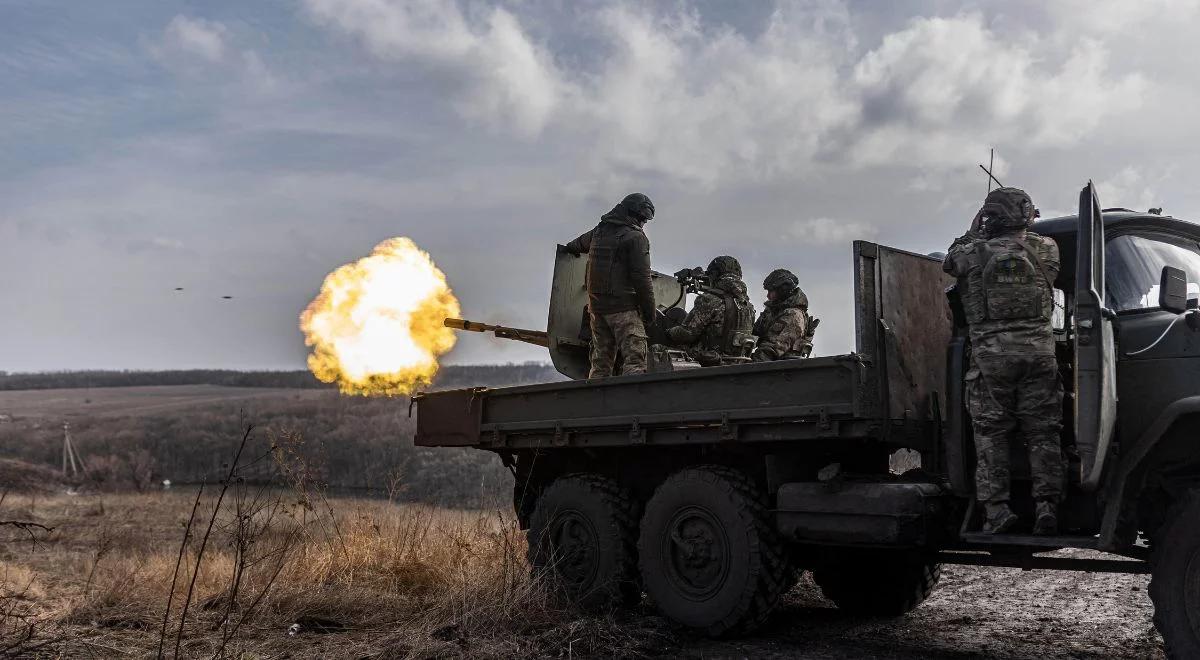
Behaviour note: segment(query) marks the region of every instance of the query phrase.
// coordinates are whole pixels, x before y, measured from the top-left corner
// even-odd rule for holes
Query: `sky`
[[[762,277],[777,266],[795,271],[820,323],[816,354],[853,351],[851,240],[866,239],[918,252],[941,250],[970,223],[987,186],[979,165],[995,147],[999,179],[1029,191],[1045,217],[1071,212],[1081,185],[1094,179],[1103,206],[1160,207],[1176,217],[1200,219],[1200,188],[1192,183],[1200,159],[1195,62],[1200,61],[1200,2],[1187,0],[923,1],[888,3],[855,0],[615,2],[563,0],[287,0],[182,2],[167,0],[0,0],[0,371],[95,368],[303,368],[306,350],[296,319],[327,273],[393,236],[408,236],[433,256],[471,319],[531,328],[544,328],[554,245],[579,235],[628,192],[643,191],[655,201],[658,217],[647,227],[655,270],[670,273],[727,253],[739,258],[758,302]],[[469,334],[447,358],[452,363],[546,360],[544,349]]]

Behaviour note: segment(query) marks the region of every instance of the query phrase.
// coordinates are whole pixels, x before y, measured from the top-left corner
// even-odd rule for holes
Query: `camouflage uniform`
[[[734,257],[722,256],[713,260],[706,273],[712,279],[711,286],[697,297],[685,320],[678,326],[670,328],[667,333],[671,341],[687,350],[688,355],[702,366],[720,366],[723,357],[745,357],[744,348],[751,335],[754,317],[754,310],[741,277],[741,266]]]
[[[654,322],[655,308],[650,267],[649,242],[642,229],[643,224],[653,218],[655,208],[649,198],[640,193],[632,193],[625,198],[603,217],[596,227],[568,243],[565,250],[575,255],[588,254],[587,283],[592,340],[590,378],[612,376],[619,353],[622,374],[645,373],[648,349],[646,326]]]
[[[1023,230],[1011,231],[969,232],[951,244],[943,268],[956,278],[968,323],[972,357],[966,380],[967,407],[972,420],[977,457],[976,482],[978,500],[992,507],[1006,506],[1010,496],[1010,441],[1020,433],[1027,443],[1033,481],[1032,495],[1041,502],[1055,503],[1062,497],[1064,469],[1060,440],[1063,388],[1058,375],[1051,318],[1053,302],[1052,284],[1060,268],[1059,252],[1054,240]]]
[[[604,315],[594,314],[590,316],[590,324],[592,336],[590,355],[591,367],[588,378],[595,378],[611,376],[619,354],[621,358],[620,375],[645,373],[647,368],[648,341],[646,329],[640,314],[636,311],[631,310]]]
[[[808,299],[798,287],[792,294],[779,301],[769,301],[765,303],[765,308],[753,327],[753,333],[759,338],[757,346],[751,357],[756,362],[806,357],[811,349],[810,323],[807,312]]]

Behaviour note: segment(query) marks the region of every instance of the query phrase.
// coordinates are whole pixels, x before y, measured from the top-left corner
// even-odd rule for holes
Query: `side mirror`
[[[1188,309],[1187,292],[1187,275],[1183,270],[1169,266],[1164,266],[1162,270],[1159,293],[1159,306],[1162,310],[1177,313],[1183,313]]]

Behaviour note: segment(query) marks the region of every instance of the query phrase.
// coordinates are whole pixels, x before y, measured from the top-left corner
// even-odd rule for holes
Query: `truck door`
[[[1083,490],[1092,491],[1097,488],[1114,431],[1116,412],[1116,367],[1112,314],[1105,306],[1105,239],[1102,213],[1093,185],[1090,181],[1080,194],[1074,305],[1074,387],[1075,391],[1074,416],[1077,449],[1080,456],[1080,483]]]

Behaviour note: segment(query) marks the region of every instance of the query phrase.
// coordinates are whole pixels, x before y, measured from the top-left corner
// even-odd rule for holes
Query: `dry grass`
[[[327,500],[322,497],[234,488],[226,496],[196,571],[203,532],[215,505],[215,492],[201,498],[177,576],[180,542],[195,500],[187,493],[76,498],[10,498],[5,505],[57,529],[35,541],[12,534],[1,538],[0,595],[17,593],[27,621],[36,622],[36,642],[51,642],[42,650],[69,655],[157,656],[161,640],[166,656],[172,656],[185,602],[189,611],[178,642],[182,657],[395,657],[636,656],[659,650],[667,640],[651,619],[585,618],[551,601],[528,572],[523,538],[510,516],[493,512],[464,512],[375,501]],[[172,604],[162,633],[169,594]],[[186,595],[195,574],[192,598]]]

